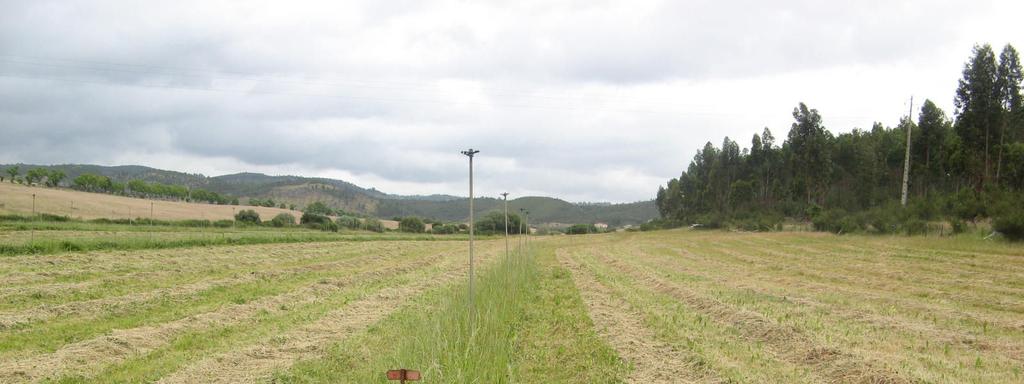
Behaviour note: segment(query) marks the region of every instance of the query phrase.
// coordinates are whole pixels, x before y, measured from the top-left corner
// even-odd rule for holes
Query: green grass
[[[288,229],[275,231],[262,230],[222,231],[209,231],[191,227],[189,231],[183,231],[123,233],[103,233],[98,231],[94,234],[70,233],[59,231],[39,231],[30,237],[21,232],[17,239],[8,239],[0,244],[0,256],[52,254],[66,252],[117,251],[182,248],[233,245],[246,245],[280,243],[305,243],[343,241],[420,241],[424,240],[453,241],[465,240],[468,236],[456,235],[440,235],[399,233],[345,232],[338,233]]]
[[[414,300],[403,310],[394,314],[359,336],[334,345],[324,357],[299,363],[274,375],[274,382],[293,383],[334,382],[385,383],[384,372],[389,369],[404,368],[421,370],[426,382],[464,383],[549,382],[621,382],[628,368],[593,331],[582,302],[567,271],[556,265],[552,248],[542,246],[529,257],[507,259],[479,276],[475,298],[476,310],[471,327],[467,309],[467,286],[460,284],[432,291]]]
[[[110,365],[97,375],[90,377],[69,375],[58,378],[55,383],[128,383],[144,381],[155,381],[205,356],[224,352],[265,339],[315,321],[332,311],[343,307],[347,304],[388,287],[403,284],[418,275],[427,277],[442,272],[435,267],[392,277],[386,280],[371,280],[349,285],[329,295],[321,296],[317,300],[306,303],[287,305],[260,311],[254,316],[238,322],[188,331],[176,336],[166,345],[145,354],[134,356],[122,362]]]

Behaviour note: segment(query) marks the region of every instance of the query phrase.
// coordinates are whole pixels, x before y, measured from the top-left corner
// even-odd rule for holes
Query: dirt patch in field
[[[610,344],[620,356],[634,367],[627,380],[632,383],[671,383],[705,381],[720,381],[709,376],[710,372],[703,371],[694,364],[687,363],[692,359],[666,343],[659,342],[653,333],[642,324],[641,317],[628,303],[615,297],[608,289],[587,272],[571,257],[565,254],[563,249],[557,249],[557,257],[561,264],[569,270],[600,336]]]

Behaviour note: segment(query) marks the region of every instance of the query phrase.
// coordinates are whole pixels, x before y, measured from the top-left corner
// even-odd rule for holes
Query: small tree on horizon
[[[12,166],[6,169],[6,173],[10,176],[10,179],[11,183],[15,183],[17,178],[20,173],[20,167],[18,166]]]

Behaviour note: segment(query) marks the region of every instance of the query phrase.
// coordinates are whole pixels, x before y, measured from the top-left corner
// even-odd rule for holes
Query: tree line
[[[21,171],[19,166],[11,166],[6,169],[4,173],[8,176],[7,179],[12,183],[23,183],[28,185],[43,184],[50,187],[56,187],[66,178],[66,174],[62,171],[54,169],[36,168],[29,169],[22,178],[20,175]],[[0,175],[0,182],[6,181],[4,177]]]
[[[794,121],[781,143],[768,128],[753,136],[747,149],[726,136],[719,148],[708,141],[680,175],[659,188],[655,202],[662,219],[656,225],[698,224],[705,226],[733,225],[750,229],[772,229],[786,217],[812,221],[819,229],[837,231],[919,231],[922,222],[944,218],[952,221],[994,217],[1005,224],[1020,216],[1024,192],[1024,110],[1021,92],[1022,71],[1017,51],[1007,44],[997,57],[990,44],[976,46],[964,67],[954,98],[955,108],[952,119],[931,100],[924,101],[915,119],[904,118],[895,128],[876,123],[868,130],[858,128],[836,135],[826,129],[820,112],[801,103],[792,112]],[[899,206],[908,128],[910,132],[910,203],[906,209]]]
[[[147,198],[160,198],[199,202],[205,202],[224,205],[239,205],[238,199],[214,192],[196,188],[192,189],[179,185],[172,185],[155,182],[146,182],[142,180],[134,179],[124,183],[113,180],[106,176],[89,173],[83,173],[72,180],[72,189],[90,192],[115,194],[125,196]]]

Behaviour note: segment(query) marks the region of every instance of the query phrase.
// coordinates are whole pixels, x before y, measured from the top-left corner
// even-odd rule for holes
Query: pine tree
[[[993,138],[1000,127],[1001,110],[999,85],[997,81],[998,73],[994,52],[989,44],[974,47],[973,56],[965,65],[962,78],[959,83],[954,102],[956,109],[956,130],[965,151],[966,169],[972,174],[964,176],[973,177],[976,191],[981,191],[990,178],[992,166],[992,149],[994,142]]]

